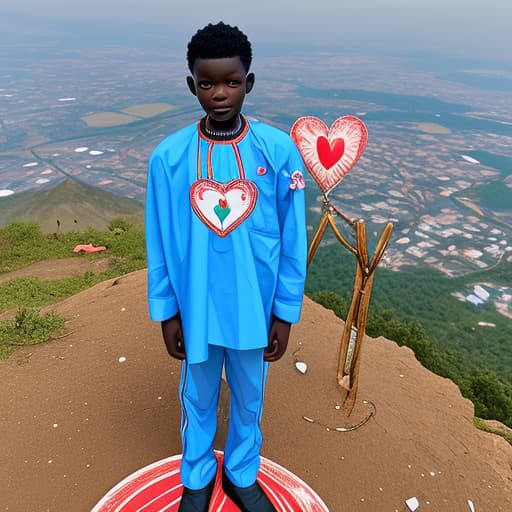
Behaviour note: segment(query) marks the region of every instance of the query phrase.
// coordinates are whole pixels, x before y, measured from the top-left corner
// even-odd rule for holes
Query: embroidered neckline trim
[[[236,160],[239,172],[239,179],[245,179],[245,173],[242,161],[239,150],[236,143],[230,140],[229,144],[230,144],[235,155]],[[208,145],[206,166],[208,179],[214,180],[211,154],[215,145],[215,141],[210,140]],[[201,151],[201,139],[199,136],[198,140],[197,155],[197,179],[200,180],[202,176]]]
[[[238,114],[238,119],[235,128],[229,131],[222,131],[212,130],[209,126],[209,118],[207,115],[204,119],[204,122],[201,123],[201,127],[204,131],[206,135],[215,139],[222,140],[228,140],[236,138],[240,135],[244,127],[244,123],[241,116]]]

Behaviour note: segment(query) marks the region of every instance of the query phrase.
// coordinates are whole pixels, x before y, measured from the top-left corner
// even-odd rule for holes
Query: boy
[[[262,403],[268,363],[279,360],[286,350],[291,324],[299,320],[305,279],[307,244],[305,226],[303,163],[298,151],[287,134],[266,124],[248,119],[241,115],[244,98],[253,88],[255,77],[249,70],[252,58],[251,43],[239,29],[220,22],[197,31],[188,44],[187,59],[191,75],[186,78],[188,86],[206,114],[199,122],[180,130],[163,140],[154,151],[149,162],[146,204],[146,235],[148,266],[148,301],[151,320],[160,321],[167,351],[173,357],[183,361],[180,381],[182,456],[181,477],[184,489],[179,512],[207,512],[217,469],[213,446],[216,429],[216,413],[223,366],[230,389],[230,420],[223,460],[222,481],[224,491],[243,512],[268,512],[276,510],[256,481],[260,460]]]

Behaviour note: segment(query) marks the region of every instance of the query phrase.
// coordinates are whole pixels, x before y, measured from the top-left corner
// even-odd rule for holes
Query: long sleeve
[[[303,188],[293,188],[292,174],[297,170],[303,175],[304,164],[296,148],[293,144],[284,169],[279,173],[277,206],[282,239],[277,283],[273,307],[273,314],[283,320],[294,323],[299,321],[303,298],[307,261],[307,243],[305,213],[305,196]]]
[[[165,250],[166,241],[163,236],[170,233],[168,218],[170,210],[170,199],[169,188],[163,164],[159,156],[153,155],[149,162],[146,197],[145,224],[146,247],[148,264],[147,277],[149,314],[151,319],[155,321],[162,321],[172,317],[178,312],[178,303],[169,276]]]

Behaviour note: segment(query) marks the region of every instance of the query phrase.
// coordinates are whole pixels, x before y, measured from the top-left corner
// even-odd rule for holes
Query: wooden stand
[[[326,194],[323,194],[323,212],[319,225],[311,242],[308,253],[308,267],[311,263],[328,226],[332,228],[337,240],[356,257],[357,263],[351,302],[340,344],[337,374],[337,383],[346,393],[343,404],[343,410],[346,414],[350,415],[354,406],[357,393],[360,358],[360,351],[365,332],[374,274],[389,242],[393,227],[393,223],[388,223],[382,232],[376,247],[375,254],[370,262],[367,245],[366,227],[363,219],[350,219],[331,204]],[[348,242],[336,225],[335,215],[339,217],[348,224],[355,231],[356,245],[354,246]]]

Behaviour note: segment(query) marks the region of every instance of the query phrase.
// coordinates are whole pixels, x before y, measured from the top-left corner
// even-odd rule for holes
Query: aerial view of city
[[[392,239],[381,265],[396,270],[408,266],[429,266],[451,277],[493,267],[501,261],[512,261],[512,102],[504,84],[512,84],[512,73],[491,69],[468,69],[458,74],[411,62],[404,58],[321,53],[280,57],[262,56],[255,68],[257,86],[247,98],[245,113],[288,131],[297,117],[316,116],[328,125],[340,116],[353,115],[363,120],[369,130],[368,146],[358,163],[330,195],[330,200],[349,217],[364,219],[375,238],[388,221],[394,224]],[[185,85],[186,63],[176,54],[162,49],[104,49],[86,50],[65,49],[47,56],[42,50],[10,58],[0,71],[0,213],[4,197],[12,199],[22,192],[48,188],[66,179],[77,180],[139,202],[144,203],[147,160],[153,148],[167,134],[198,119],[201,112]],[[460,300],[486,301],[490,293],[501,313],[511,316],[512,288],[487,282],[484,294],[461,290]],[[320,191],[311,179],[308,185],[313,223],[321,207]]]

